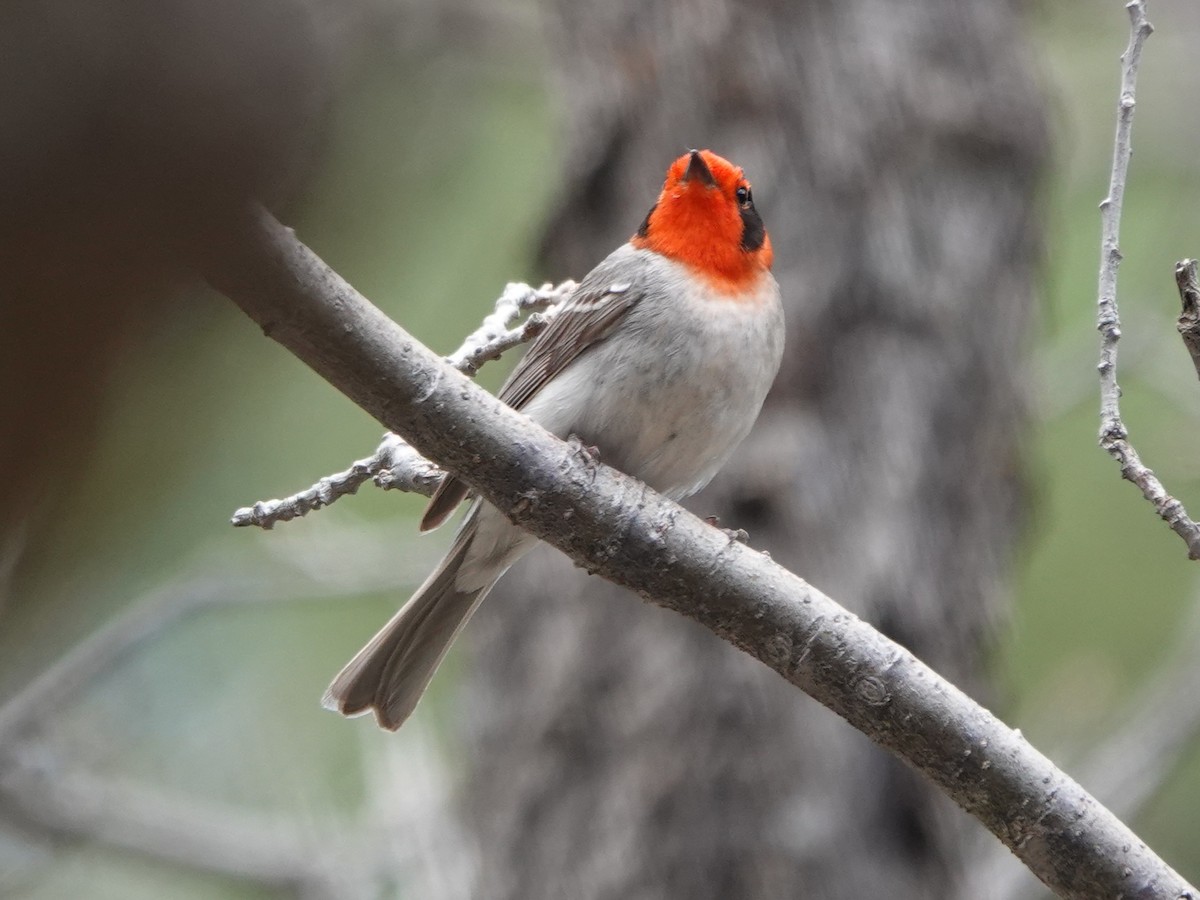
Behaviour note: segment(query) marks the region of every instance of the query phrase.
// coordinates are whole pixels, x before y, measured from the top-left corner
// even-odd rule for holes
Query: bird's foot
[[[735,542],[744,544],[748,544],[749,539],[749,535],[747,531],[743,529],[730,529],[721,527],[719,517],[713,515],[705,517],[704,521],[711,526],[720,530],[724,533],[731,543]]]
[[[600,453],[597,446],[586,444],[577,434],[571,433],[567,440],[573,452],[581,458],[588,466],[593,468],[600,463]]]

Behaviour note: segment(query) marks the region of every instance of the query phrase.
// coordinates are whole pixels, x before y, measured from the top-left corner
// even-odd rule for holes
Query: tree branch
[[[1198,377],[1200,377],[1200,279],[1197,272],[1197,262],[1193,259],[1185,259],[1176,264],[1175,277],[1181,301],[1182,310],[1177,322],[1178,330],[1191,358]]]
[[[230,521],[236,527],[257,526],[270,531],[276,523],[288,521],[329,505],[342,497],[354,494],[366,481],[373,481],[378,487],[431,495],[443,478],[443,471],[419,454],[402,438],[390,432],[384,435],[379,445],[371,456],[356,461],[346,470],[323,477],[310,487],[286,498],[257,501],[253,506],[236,509]]]
[[[1122,256],[1119,246],[1120,222],[1129,161],[1132,152],[1131,135],[1137,75],[1143,44],[1154,29],[1146,17],[1145,0],[1132,0],[1126,5],[1131,25],[1130,41],[1122,57],[1122,75],[1113,161],[1108,194],[1100,205],[1102,225],[1101,258],[1098,291],[1098,328],[1102,336],[1099,365],[1101,402],[1099,444],[1120,464],[1122,476],[1138,486],[1159,515],[1186,543],[1190,559],[1200,559],[1200,526],[1189,517],[1182,503],[1166,491],[1164,485],[1143,462],[1130,441],[1119,408],[1120,389],[1117,378],[1117,346],[1121,336],[1117,294],[1117,275]]]
[[[378,487],[432,495],[444,474],[438,467],[424,458],[395,433],[386,433],[372,456],[354,462],[349,469],[322,478],[310,488],[282,499],[259,501],[250,507],[239,508],[232,516],[232,524],[241,527],[253,525],[269,530],[278,522],[291,520],[328,505],[341,497],[355,493],[369,479]],[[576,289],[575,281],[566,281],[557,286],[545,285],[537,290],[524,283],[509,283],[495,305],[494,310],[446,361],[459,371],[473,377],[486,362],[497,359],[507,350],[531,340],[543,331],[562,304]],[[519,327],[509,327],[525,313],[531,313]]]
[[[634,480],[577,452],[457,373],[374,307],[261,208],[252,208],[213,237],[204,268],[207,278],[277,340],[389,429],[404,435],[417,450],[462,478],[517,523],[564,552],[583,567],[693,619],[760,660],[923,773],[1000,838],[1041,879],[1062,897],[1131,896],[1190,898],[1200,896],[1111,813],[1012,730],[910,654],[807,583]]]

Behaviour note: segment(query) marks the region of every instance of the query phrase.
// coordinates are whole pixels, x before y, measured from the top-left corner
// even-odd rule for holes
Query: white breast
[[[625,248],[635,275],[633,288],[645,293],[607,338],[590,347],[540,391],[525,408],[525,413],[562,438],[574,434],[599,449],[601,460],[639,478],[658,491],[677,499],[698,491],[714,476],[753,425],[781,361],[784,329],[778,284],[766,271],[753,296],[734,301],[698,284],[684,266],[652,253]]]

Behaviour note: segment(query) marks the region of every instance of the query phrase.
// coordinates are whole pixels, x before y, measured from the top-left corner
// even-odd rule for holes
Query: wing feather
[[[521,409],[551,380],[584,351],[607,336],[613,327],[636,302],[641,297],[626,284],[612,284],[599,291],[578,292],[552,321],[550,326],[534,342],[508,378],[498,395],[501,400],[516,409]]]
[[[515,409],[521,409],[548,383],[589,347],[606,338],[616,324],[641,297],[628,283],[607,282],[591,287],[586,280],[541,334],[534,341],[500,390],[498,398]],[[465,483],[448,474],[432,497],[420,525],[423,532],[441,525],[468,495],[469,489]]]

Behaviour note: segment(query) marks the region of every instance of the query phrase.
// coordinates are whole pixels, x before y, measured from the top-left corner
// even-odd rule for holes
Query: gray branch
[[[236,509],[230,521],[237,527],[256,526],[269,530],[277,523],[288,521],[329,505],[342,497],[353,494],[367,481],[372,481],[381,488],[402,490],[430,496],[442,479],[444,472],[424,458],[399,436],[389,432],[384,435],[379,445],[371,456],[356,461],[346,470],[323,477],[310,487],[286,498],[257,501],[253,506]]]
[[[1104,807],[1014,731],[914,657],[797,576],[628,477],[577,452],[472,383],[388,319],[261,208],[251,208],[212,239],[204,269],[209,280],[279,342],[386,427],[404,436],[420,453],[458,475],[520,525],[569,555],[577,564],[694,620],[764,663],[920,771],[1001,839],[1041,880],[1062,897],[1133,896],[1195,899],[1199,894]]]
[[[1102,336],[1099,365],[1101,402],[1099,443],[1120,465],[1122,476],[1139,487],[1156,512],[1184,541],[1191,559],[1200,559],[1200,526],[1189,517],[1181,501],[1169,494],[1163,484],[1143,462],[1130,441],[1119,408],[1120,389],[1117,378],[1118,344],[1121,334],[1117,294],[1117,275],[1122,256],[1119,246],[1120,221],[1129,161],[1132,153],[1131,135],[1137,76],[1143,45],[1154,29],[1147,19],[1144,0],[1131,0],[1126,6],[1131,22],[1130,41],[1122,57],[1122,73],[1113,161],[1108,194],[1100,205],[1102,225],[1101,258],[1098,292],[1098,329]]]
[[[372,455],[353,463],[348,469],[322,478],[309,488],[285,498],[259,501],[252,506],[237,509],[230,520],[234,526],[256,526],[269,530],[278,522],[288,521],[329,505],[341,497],[353,494],[367,481],[372,481],[377,487],[431,495],[444,476],[442,470],[424,458],[395,433],[386,433]],[[543,331],[562,304],[575,291],[576,283],[568,280],[557,286],[546,285],[537,289],[522,283],[509,283],[495,305],[493,311],[446,361],[459,371],[473,377],[486,362],[497,359],[507,350],[531,340]],[[524,314],[530,314],[518,327],[510,327]]]
[[[448,363],[465,374],[473,377],[484,363],[497,359],[507,350],[527,342],[542,332],[565,300],[573,294],[577,284],[571,280],[557,286],[545,285],[537,290],[524,283],[509,283],[495,305],[493,313],[486,317],[479,328],[466,338],[460,348],[445,359]],[[525,313],[532,313],[520,327],[509,327]]]
[[[1177,328],[1188,351],[1198,376],[1200,378],[1200,278],[1197,271],[1197,262],[1193,258],[1179,261],[1175,269],[1175,276],[1181,302],[1182,309],[1177,321]]]

